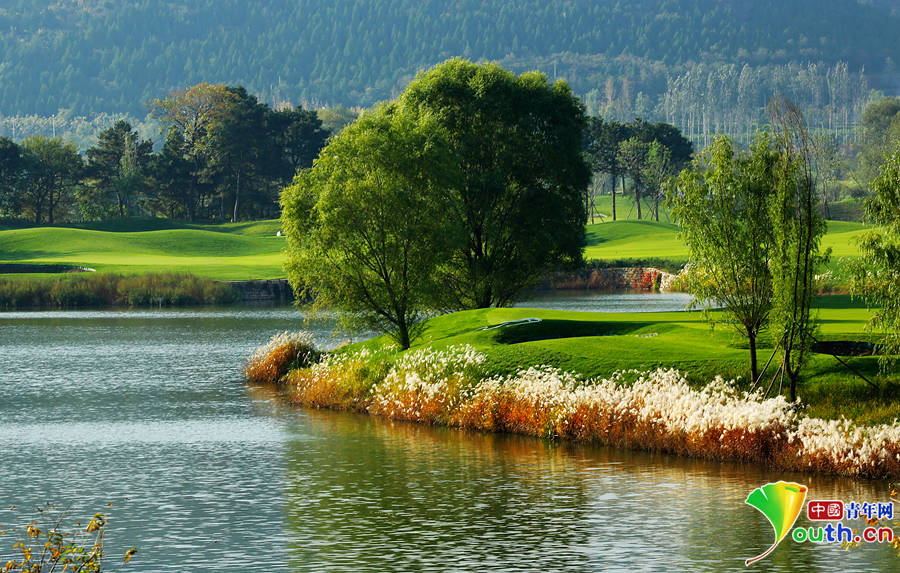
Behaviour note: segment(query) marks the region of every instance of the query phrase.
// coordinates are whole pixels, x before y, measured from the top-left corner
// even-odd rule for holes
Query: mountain
[[[267,0],[263,2],[223,0],[4,0],[0,11],[0,115],[116,113],[145,116],[147,100],[202,81],[243,85],[267,101],[330,105],[365,106],[393,96],[419,71],[452,56],[496,60],[517,72],[533,68],[568,80],[578,94],[604,90],[609,78],[615,78],[619,89],[643,94],[655,106],[672,78],[699,65],[735,64],[759,67],[817,63],[826,67],[845,61],[853,74],[864,68],[871,86],[893,93],[898,83],[900,0],[619,0]]]

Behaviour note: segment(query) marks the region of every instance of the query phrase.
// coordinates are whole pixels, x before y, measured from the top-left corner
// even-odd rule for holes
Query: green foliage
[[[881,365],[884,370],[894,364],[900,351],[900,139],[894,145],[893,151],[885,157],[881,165],[879,174],[872,182],[873,196],[867,205],[868,217],[879,226],[865,233],[859,240],[861,258],[854,263],[853,290],[864,295],[868,304],[875,309],[869,326],[881,332],[883,349],[881,356]]]
[[[724,318],[749,340],[752,379],[757,380],[756,340],[766,321],[772,304],[772,278],[769,266],[772,246],[771,223],[768,205],[774,182],[774,168],[779,155],[772,149],[769,136],[762,134],[749,155],[735,153],[731,141],[723,136],[716,139],[694,163],[691,169],[683,171],[670,188],[669,197],[673,214],[681,227],[680,235],[691,252],[690,265],[685,282],[688,289],[702,305],[725,308]]]
[[[0,52],[5,56],[0,78],[0,107],[6,114],[77,115],[99,111],[145,115],[143,103],[170,87],[191,85],[204,79],[241,82],[265,101],[319,102],[368,106],[397,94],[418,70],[455,55],[479,60],[495,60],[515,71],[538,69],[566,79],[578,93],[598,92],[594,99],[606,100],[605,79],[615,79],[615,98],[632,113],[643,114],[667,88],[667,75],[677,79],[683,73],[706,92],[708,62],[755,65],[754,80],[760,82],[781,74],[784,87],[796,92],[796,70],[776,71],[762,66],[801,62],[832,64],[843,59],[853,68],[884,75],[883,85],[890,85],[890,60],[900,63],[900,53],[893,39],[898,17],[880,3],[851,0],[796,0],[790,3],[762,0],[752,5],[714,0],[655,0],[651,2],[597,2],[582,0],[459,1],[448,11],[446,2],[399,0],[384,2],[322,2],[314,0],[271,0],[263,4],[234,0],[140,0],[124,3],[7,0],[0,9]],[[617,107],[608,106],[603,115],[613,117]],[[723,107],[736,102],[720,98]]]
[[[416,77],[400,97],[397,105],[413,114],[420,122],[433,119],[446,131],[459,180],[449,181],[450,201],[447,217],[460,226],[465,239],[442,269],[442,307],[469,308],[507,305],[521,289],[539,280],[547,272],[563,266],[578,266],[582,261],[585,215],[582,198],[590,181],[590,170],[581,153],[582,133],[586,121],[582,107],[565,82],[550,83],[544,74],[530,72],[517,76],[495,64],[477,64],[454,58]]]
[[[301,172],[282,196],[282,223],[288,239],[288,274],[294,289],[314,296],[316,308],[340,310],[346,322],[389,334],[405,349],[419,332],[434,293],[434,275],[438,264],[446,259],[452,235],[448,225],[445,185],[453,179],[445,131],[432,121],[419,121],[390,105],[365,113],[333,138],[311,170]]]
[[[83,173],[84,163],[74,144],[57,138],[51,139],[35,136],[24,140],[21,145],[25,166],[24,178],[20,185],[20,200],[23,214],[39,224],[46,222],[52,225],[56,219],[65,219],[66,213],[74,198],[74,190]]]

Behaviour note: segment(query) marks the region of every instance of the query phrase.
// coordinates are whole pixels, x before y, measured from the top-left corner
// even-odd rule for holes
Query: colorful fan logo
[[[774,542],[768,550],[757,556],[746,560],[744,564],[749,565],[765,557],[772,552],[790,531],[803,508],[808,489],[805,485],[791,482],[778,481],[774,483],[769,483],[752,491],[744,502],[754,507],[764,515],[773,527],[776,537]]]

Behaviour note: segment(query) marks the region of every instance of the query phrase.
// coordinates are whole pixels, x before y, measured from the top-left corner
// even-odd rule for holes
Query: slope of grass
[[[281,265],[284,239],[276,236],[279,226],[278,220],[214,225],[180,223],[159,219],[138,219],[96,223],[67,227],[37,227],[0,230],[0,262],[17,263],[57,263],[87,266],[102,271],[137,273],[156,271],[186,271],[199,275],[222,280],[264,279],[284,277]]]

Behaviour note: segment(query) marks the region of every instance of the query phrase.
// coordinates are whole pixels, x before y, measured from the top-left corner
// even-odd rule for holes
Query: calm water
[[[749,466],[711,463],[603,448],[552,444],[534,439],[462,432],[329,412],[293,410],[280,404],[267,390],[245,387],[238,370],[251,348],[279,330],[301,328],[300,320],[291,309],[197,311],[0,313],[0,371],[4,383],[0,410],[0,528],[21,523],[33,504],[74,502],[78,519],[104,510],[110,518],[107,555],[117,557],[133,544],[139,547],[132,571],[623,570],[738,571],[770,542],[772,531],[761,515],[742,503],[749,490],[776,479],[793,479],[809,485],[815,498],[885,500],[887,484],[767,472]],[[830,546],[799,545],[787,540],[758,567],[770,571],[853,571],[896,570],[900,563],[887,548],[861,547],[849,554]],[[327,342],[330,328],[319,324],[316,334]]]

